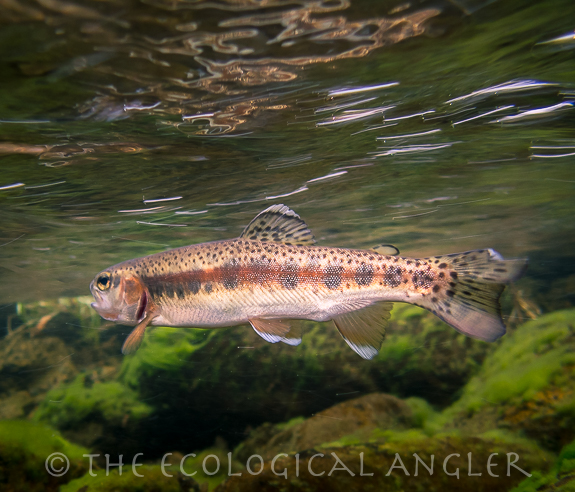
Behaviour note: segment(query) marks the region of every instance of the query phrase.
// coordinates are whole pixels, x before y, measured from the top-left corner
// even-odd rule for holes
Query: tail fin
[[[505,285],[521,277],[527,266],[527,259],[506,260],[498,253],[491,249],[487,249],[430,258],[426,259],[441,269],[444,274],[448,287],[424,298],[425,300],[421,305],[465,335],[485,341],[495,341],[505,333],[506,328],[502,320],[499,299],[504,289]]]

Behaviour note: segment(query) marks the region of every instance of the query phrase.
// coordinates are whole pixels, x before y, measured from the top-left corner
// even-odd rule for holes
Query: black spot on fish
[[[452,271],[451,273],[450,271],[450,275],[453,279],[457,279],[458,277],[458,276],[457,272]]]
[[[440,290],[440,286],[436,284],[436,285],[433,286],[433,289],[432,289],[434,293],[436,293]]]
[[[291,290],[296,288],[298,284],[298,272],[299,268],[297,264],[289,262],[282,265],[280,275],[280,282],[284,288]]]
[[[158,286],[153,284],[148,286],[148,290],[150,294],[151,297],[154,298],[158,297],[159,293],[158,292]]]
[[[165,292],[166,296],[170,297],[174,297],[174,286],[171,284],[166,284],[165,287]]]
[[[113,287],[116,288],[118,287],[121,279],[120,275],[115,275],[114,278],[113,283]]]
[[[446,263],[442,263],[438,265],[438,268],[443,269],[447,267],[447,264]]]
[[[204,291],[208,294],[210,294],[211,293],[213,288],[211,283],[209,282],[204,285]]]
[[[226,264],[221,268],[222,278],[222,282],[225,288],[229,290],[233,290],[238,286],[239,280],[239,268],[236,261],[231,262]]]
[[[325,269],[323,279],[325,285],[330,289],[334,289],[338,288],[341,283],[341,276],[344,269],[339,265],[328,265]]]
[[[354,278],[356,283],[360,286],[368,286],[372,283],[373,279],[373,266],[366,264],[362,264],[356,269]]]
[[[452,297],[456,294],[453,291],[449,290],[448,291],[447,289],[446,294],[448,297]]]
[[[400,266],[390,266],[387,270],[383,277],[384,282],[391,287],[396,287],[401,284],[402,278],[402,272]]]
[[[190,280],[189,287],[190,291],[194,294],[197,294],[199,291],[201,287],[201,282],[198,280],[192,280],[191,282]]]
[[[185,297],[185,291],[183,286],[182,285],[178,285],[175,289],[176,294],[179,299],[184,299]]]

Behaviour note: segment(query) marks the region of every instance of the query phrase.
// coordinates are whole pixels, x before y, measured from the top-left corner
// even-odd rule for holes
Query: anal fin
[[[301,344],[301,328],[298,321],[289,321],[278,319],[269,319],[259,318],[257,319],[250,319],[249,321],[256,333],[268,342],[273,343],[282,342],[294,346]]]
[[[337,316],[333,318],[334,323],[347,344],[360,356],[365,359],[371,359],[376,356],[385,336],[385,330],[393,307],[393,303],[383,302],[379,302],[355,311],[351,311]]]

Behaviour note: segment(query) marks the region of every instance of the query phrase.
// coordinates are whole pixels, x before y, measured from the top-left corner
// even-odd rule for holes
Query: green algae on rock
[[[204,428],[225,429],[221,435],[235,445],[246,428],[259,426],[263,422],[282,422],[298,416],[310,415],[334,404],[362,394],[380,391],[406,396],[425,396],[439,404],[446,404],[457,390],[476,372],[491,346],[456,333],[432,315],[419,308],[398,306],[379,356],[367,365],[353,353],[348,353],[346,345],[327,324],[307,323],[302,345],[296,347],[266,344],[247,327],[213,330],[158,328],[151,330],[139,352],[124,360],[119,379],[124,384],[137,390],[141,399],[148,400],[154,408],[153,416],[174,422],[174,427],[165,428],[158,439],[166,441],[161,447],[180,442],[192,443],[199,448],[209,446],[215,436],[202,440]]]
[[[457,429],[469,433],[480,433],[497,428],[520,431],[549,449],[557,451],[575,437],[575,393],[573,389],[575,381],[575,310],[565,310],[548,314],[524,324],[504,339],[494,352],[487,357],[480,371],[464,388],[460,399],[442,415],[446,429]]]
[[[87,471],[87,463],[82,455],[90,451],[67,441],[56,430],[41,424],[15,420],[1,420],[0,425],[0,487],[3,492],[56,492],[61,485],[81,475]],[[53,453],[62,453],[68,458],[70,465],[68,472],[60,477],[54,476],[48,473],[46,467],[46,461]],[[54,463],[54,469],[65,466],[63,462],[58,461]]]
[[[27,323],[23,329],[0,342],[0,350],[4,350],[6,364],[16,356],[24,363],[23,369],[60,365],[45,371],[25,373],[33,377],[54,375],[46,384],[30,383],[35,396],[21,387],[17,393],[8,387],[0,404],[0,415],[33,418],[57,427],[70,437],[87,446],[110,452],[129,437],[130,445],[127,454],[142,451],[159,457],[167,449],[200,449],[210,446],[218,433],[234,446],[244,434],[246,427],[259,427],[263,421],[280,422],[299,416],[313,414],[341,401],[368,393],[384,391],[406,396],[427,396],[441,405],[476,372],[491,346],[457,334],[432,315],[419,308],[400,305],[396,306],[381,354],[369,364],[363,363],[326,324],[308,323],[301,347],[292,347],[266,344],[247,327],[218,330],[156,328],[148,334],[141,349],[134,357],[120,359],[121,327],[103,330],[97,327],[84,298],[22,305],[21,311]],[[61,315],[73,315],[78,319],[82,338],[70,337],[55,325]],[[160,431],[143,423],[147,417],[172,422]],[[42,327],[55,328],[36,337],[31,333],[43,318]],[[52,347],[49,360],[42,352],[46,346]],[[214,428],[214,432],[206,434],[205,428]]]
[[[523,481],[515,488],[510,492],[571,492],[575,491],[575,441],[563,448],[556,462],[547,474],[537,471],[533,473],[532,477],[527,478]]]
[[[93,380],[110,380],[119,369],[120,360],[114,334],[115,330],[103,330],[100,320],[93,312],[88,303],[89,299],[83,297],[23,304],[18,304],[18,318],[23,322],[18,326],[14,326],[4,339],[0,339],[0,418],[10,419],[21,418],[30,418],[39,405],[44,401],[49,391],[70,383],[82,372],[89,372]]]
[[[94,382],[90,374],[79,374],[71,384],[55,388],[48,393],[45,399],[34,414],[34,420],[47,423],[59,429],[74,440],[90,447],[112,441],[118,437],[118,429],[123,429],[120,435],[124,435],[142,419],[150,414],[152,410],[148,405],[138,400],[136,392],[117,381]],[[91,432],[85,432],[88,427]]]
[[[535,446],[522,440],[440,435],[429,437],[421,433],[408,432],[398,432],[396,436],[388,435],[388,440],[363,444],[325,445],[302,451],[294,455],[278,455],[274,462],[266,461],[261,472],[258,460],[251,460],[252,474],[244,470],[241,476],[232,476],[217,488],[216,492],[271,491],[289,491],[312,490],[316,492],[329,492],[369,491],[378,490],[412,492],[424,490],[434,492],[450,491],[505,492],[518,483],[532,470],[548,469],[552,457]],[[513,467],[507,472],[508,460],[514,461],[518,458],[516,463],[524,472]],[[488,474],[488,462],[492,465],[489,469],[493,475]]]
[[[327,442],[337,441],[347,436],[353,436],[355,440],[367,439],[375,429],[380,428],[399,430],[405,430],[413,425],[413,417],[410,406],[403,401],[391,395],[375,393],[340,403],[327,409],[323,410],[304,420],[293,422],[289,425],[277,425],[265,424],[253,432],[234,452],[240,461],[246,461],[252,453],[260,455],[266,460],[272,459],[277,453],[288,453],[313,448]]]
[[[92,471],[62,487],[60,492],[107,492],[111,490],[118,492],[208,492],[213,490],[231,474],[240,472],[242,467],[229,453],[223,444],[209,448],[199,452],[184,455],[178,452],[165,453],[160,464],[142,464],[143,457],[136,457],[132,463],[123,460],[124,465],[120,474],[117,466],[112,468],[107,472],[103,463],[94,464]]]
[[[161,492],[200,492],[200,488],[194,479],[167,467],[164,474],[160,465],[142,465],[135,468],[136,472],[141,476],[134,474],[131,468],[123,469],[121,474],[115,469],[107,474],[102,470],[97,470],[93,472],[96,476],[88,474],[72,481],[60,488],[60,492]]]

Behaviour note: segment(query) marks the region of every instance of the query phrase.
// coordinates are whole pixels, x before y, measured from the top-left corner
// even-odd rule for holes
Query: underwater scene
[[[296,491],[575,491],[575,2],[563,0],[0,0],[0,490],[9,492]]]

